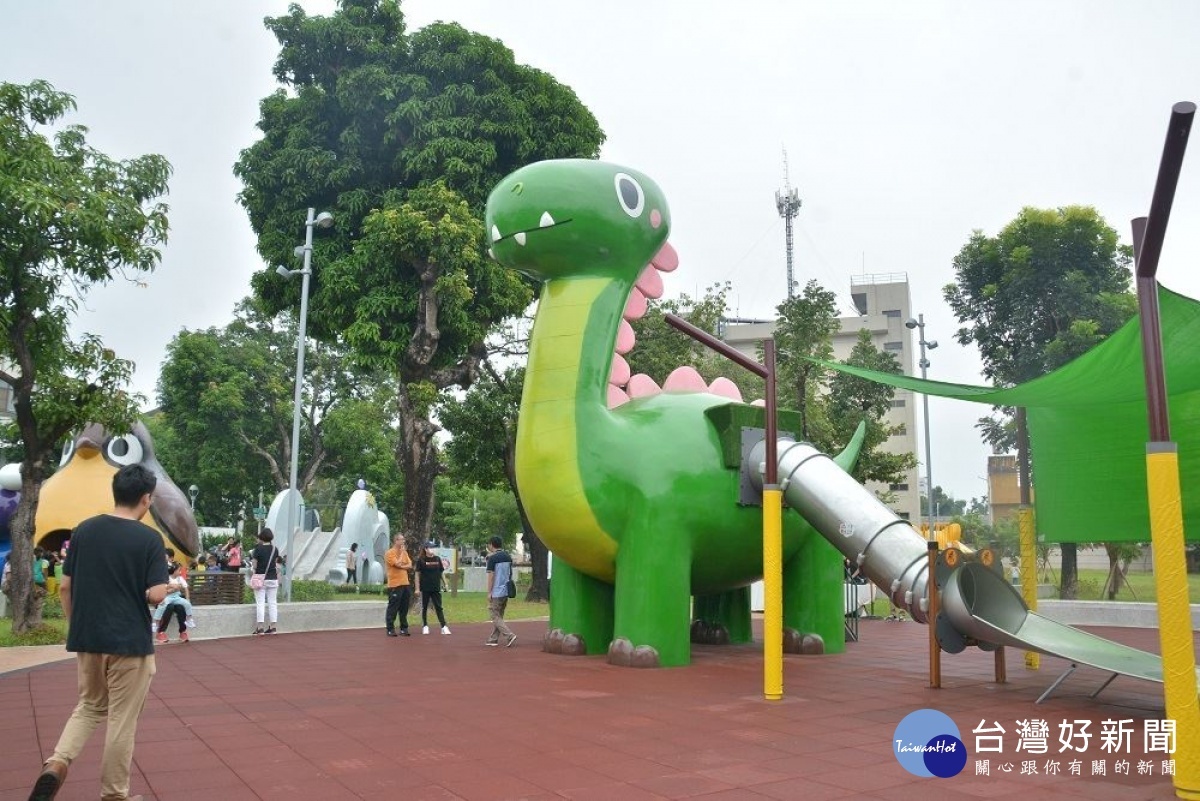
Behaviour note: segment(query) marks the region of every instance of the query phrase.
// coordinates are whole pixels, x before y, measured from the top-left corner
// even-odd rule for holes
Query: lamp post
[[[296,248],[296,254],[303,256],[302,270],[292,270],[280,266],[275,269],[279,275],[290,278],[298,274],[302,275],[301,300],[297,342],[297,360],[296,364],[288,496],[285,515],[286,535],[283,552],[288,560],[293,560],[292,548],[295,530],[300,522],[298,503],[298,476],[302,391],[308,298],[310,284],[313,237],[314,227],[329,228],[333,223],[333,216],[327,212],[316,213],[310,206],[307,210],[304,245]],[[290,561],[284,575],[284,601],[291,601],[292,575],[295,561]]]
[[[927,489],[927,504],[926,515],[929,527],[929,537],[934,539],[934,507],[933,496],[934,486],[932,481],[930,435],[930,419],[927,393],[923,393],[924,436],[925,444],[926,471]],[[937,340],[927,341],[925,337],[925,325],[923,314],[919,314],[917,319],[909,318],[904,324],[910,330],[917,329],[919,333],[920,360],[917,365],[921,368],[921,379],[926,381],[928,368],[930,363],[926,356],[926,351],[938,348]]]
[[[191,510],[194,515],[195,503],[196,499],[199,493],[199,487],[195,484],[191,484],[188,489],[188,493],[190,498],[190,504]]]

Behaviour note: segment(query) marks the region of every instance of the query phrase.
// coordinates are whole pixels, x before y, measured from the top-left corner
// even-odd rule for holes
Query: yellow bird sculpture
[[[165,547],[174,548],[179,560],[195,558],[199,552],[199,531],[188,500],[165,472],[155,456],[152,438],[144,424],[138,420],[130,433],[114,435],[98,424],[90,424],[64,449],[59,470],[44,483],[41,489],[35,521],[35,544],[57,551],[80,522],[95,515],[113,511],[112,478],[121,466],[140,463],[157,475],[158,480],[149,513],[143,521],[161,534]]]

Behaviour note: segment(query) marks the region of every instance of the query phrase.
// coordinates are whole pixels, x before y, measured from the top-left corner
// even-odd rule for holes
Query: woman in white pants
[[[256,607],[256,622],[255,635],[275,634],[278,617],[277,597],[279,582],[278,566],[284,561],[273,543],[274,533],[266,527],[258,536],[259,542],[251,553],[252,567],[251,586],[254,592]],[[265,629],[263,625],[269,621]]]

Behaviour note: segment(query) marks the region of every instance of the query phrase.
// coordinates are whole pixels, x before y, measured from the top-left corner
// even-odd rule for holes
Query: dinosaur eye
[[[614,180],[617,196],[623,210],[632,218],[636,218],[640,216],[644,208],[644,193],[639,183],[626,173],[616,173]]]
[[[59,467],[65,466],[74,454],[75,444],[74,438],[73,438],[64,444],[60,459]]]
[[[140,462],[143,457],[143,447],[133,434],[127,434],[122,436],[110,439],[106,445],[106,455],[109,460],[120,465],[132,465]]]

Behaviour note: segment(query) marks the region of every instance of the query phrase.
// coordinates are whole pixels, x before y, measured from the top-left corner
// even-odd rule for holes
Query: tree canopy
[[[67,435],[91,420],[119,430],[129,425],[136,412],[136,399],[123,392],[133,367],[90,334],[72,338],[68,326],[79,301],[91,285],[150,271],[157,265],[167,234],[167,206],[157,200],[166,192],[171,165],[157,154],[118,161],[88,145],[86,127],[59,122],[77,107],[74,98],[41,80],[25,85],[0,82],[0,379],[13,387],[15,437],[22,454],[22,496],[13,520],[13,631],[20,633],[40,623],[40,602],[31,591],[33,524],[41,482],[50,470],[49,457]]]
[[[836,373],[830,380],[826,412],[829,428],[829,441],[824,444],[827,452],[836,452],[850,442],[860,422],[866,422],[867,428],[863,448],[852,474],[860,481],[874,481],[889,485],[898,482],[905,472],[916,464],[915,456],[910,452],[894,453],[883,447],[890,437],[899,432],[898,426],[889,425],[884,419],[890,410],[894,392],[891,387],[844,373]],[[869,330],[862,329],[846,363],[879,371],[899,374],[902,368],[895,354],[876,348]]]
[[[763,380],[669,326],[664,316],[669,313],[682,317],[695,326],[715,336],[720,336],[722,323],[728,312],[728,296],[732,285],[726,282],[707,287],[701,297],[693,298],[685,293],[675,298],[649,301],[646,314],[632,323],[636,336],[636,347],[626,355],[632,373],[645,373],[661,385],[674,369],[681,366],[692,366],[710,383],[718,377],[725,377],[737,385],[747,401],[764,396]]]
[[[181,484],[198,484],[197,513],[205,520],[222,523],[235,518],[260,489],[268,490],[268,499],[288,485],[294,393],[295,321],[287,314],[268,317],[249,299],[238,305],[233,322],[223,328],[179,332],[169,345],[157,386],[161,416],[154,435],[167,437],[158,450],[164,466]],[[319,477],[337,480],[341,487],[352,487],[357,476],[370,481],[380,503],[399,504],[402,495],[394,486],[391,454],[395,446],[394,421],[388,417],[386,397],[380,397],[380,377],[353,368],[337,344],[328,344],[309,350],[302,390],[302,424],[299,488],[305,494]]]
[[[311,206],[334,214],[335,233],[318,238],[315,248],[309,325],[317,338],[345,337],[351,358],[388,372],[395,388],[400,442],[395,454],[406,487],[402,529],[419,540],[429,531],[438,458],[433,438],[438,428],[429,415],[443,389],[469,386],[476,379],[486,334],[497,322],[521,312],[533,295],[522,279],[487,259],[481,215],[488,191],[505,175],[532,160],[596,156],[604,137],[595,119],[570,90],[545,73],[520,64],[501,42],[444,22],[409,33],[396,0],[341,0],[338,11],[327,17],[310,17],[298,6],[266,23],[282,45],[274,72],[284,87],[261,102],[261,139],[243,152],[234,170],[245,184],[241,196],[267,264],[285,263],[302,234],[303,209]],[[270,313],[294,305],[294,290],[267,269],[254,276],[253,286]]]
[[[1087,351],[1126,322],[1136,312],[1136,298],[1129,293],[1131,250],[1120,244],[1117,234],[1091,206],[1068,206],[1057,209],[1025,208],[993,238],[976,230],[954,260],[955,281],[944,288],[943,294],[962,326],[955,335],[960,344],[978,346],[987,379],[1004,384],[1018,384],[1045,374]]]
[[[1118,236],[1093,207],[1073,205],[1055,209],[1025,208],[993,238],[976,230],[954,260],[955,281],[944,288],[943,294],[962,326],[955,335],[962,345],[976,344],[982,356],[984,376],[999,384],[1019,384],[1046,374],[1087,351],[1123,325],[1136,311],[1136,297],[1130,293],[1131,249],[1120,244]],[[977,426],[994,449],[1015,443],[1024,475],[1029,475],[1029,447],[1025,436],[1004,420],[985,416]],[[1075,545],[1063,543],[1062,597],[1075,597]]]
[[[802,431],[796,432],[798,437],[818,444],[830,440],[829,422],[820,395],[828,380],[828,371],[811,360],[829,360],[833,357],[832,337],[839,329],[836,296],[813,280],[809,280],[801,293],[786,300],[777,307],[778,319],[774,333],[777,350],[777,387],[780,407],[798,410],[802,417]]]

